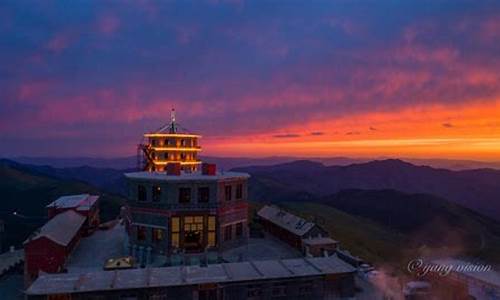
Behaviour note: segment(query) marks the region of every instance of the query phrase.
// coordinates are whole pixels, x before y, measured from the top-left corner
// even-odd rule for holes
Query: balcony
[[[154,202],[149,201],[147,202],[134,202],[131,206],[136,208],[145,209],[157,209],[161,210],[182,211],[186,211],[209,210],[215,210],[219,207],[219,203],[176,203]]]

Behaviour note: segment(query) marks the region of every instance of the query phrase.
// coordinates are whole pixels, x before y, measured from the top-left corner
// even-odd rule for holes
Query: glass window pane
[[[180,230],[179,218],[178,217],[174,217],[170,220],[172,221],[172,226],[171,224],[172,228],[171,231],[174,232],[179,232]]]
[[[208,246],[211,247],[215,247],[215,242],[216,244],[215,237],[215,232],[209,232],[208,235]]]
[[[208,219],[208,230],[215,230],[215,216],[209,216]]]
[[[179,233],[172,233],[171,239],[171,243],[173,247],[179,247]]]

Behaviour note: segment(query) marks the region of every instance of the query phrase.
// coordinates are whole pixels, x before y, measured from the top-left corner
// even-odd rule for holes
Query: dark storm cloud
[[[299,134],[280,134],[276,135],[273,135],[274,138],[296,138],[302,136]]]
[[[325,134],[325,132],[319,131],[313,131],[315,132],[311,132],[310,135],[313,136],[321,136]]]

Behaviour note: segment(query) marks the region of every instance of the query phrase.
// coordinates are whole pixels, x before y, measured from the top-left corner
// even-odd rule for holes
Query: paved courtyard
[[[127,241],[127,235],[123,225],[117,224],[113,228],[106,230],[98,230],[88,237],[82,238],[72,255],[67,265],[68,272],[85,272],[95,270],[102,270],[103,266],[107,259],[119,257],[127,255],[126,247]]]
[[[301,257],[301,253],[287,244],[282,242],[271,236],[266,235],[266,238],[250,238],[247,245],[242,246],[224,251],[223,254],[223,260],[230,262],[235,262],[241,260],[247,261],[252,260],[259,260],[282,259]]]

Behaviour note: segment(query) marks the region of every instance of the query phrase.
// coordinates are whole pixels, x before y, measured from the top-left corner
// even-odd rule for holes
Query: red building
[[[59,214],[70,210],[75,212],[87,218],[84,226],[84,233],[87,234],[92,231],[98,227],[100,222],[99,213],[99,208],[98,204],[99,196],[95,195],[85,194],[81,194],[77,195],[73,195],[63,196],[57,199],[48,205],[47,204],[48,218],[50,219]]]
[[[51,273],[55,273],[63,271],[66,262],[72,251],[78,243],[82,234],[82,230],[87,218],[83,215],[79,214],[72,210],[69,210],[58,214],[49,220],[46,224],[36,231],[24,242],[25,260],[25,282],[30,283],[38,276],[40,272]]]

